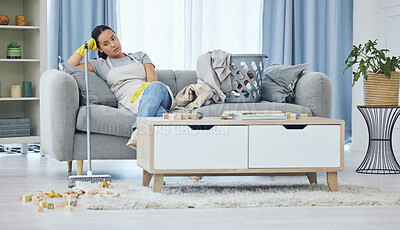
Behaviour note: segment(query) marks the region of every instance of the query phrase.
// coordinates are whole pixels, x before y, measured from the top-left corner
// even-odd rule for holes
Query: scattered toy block
[[[24,195],[22,198],[23,201],[26,202],[30,202],[31,200],[31,199],[30,195]]]
[[[48,203],[47,206],[48,209],[54,209],[54,203]]]
[[[308,115],[306,114],[300,114],[300,117],[298,118],[303,119],[307,119]]]
[[[169,114],[169,120],[175,120],[175,114]]]
[[[169,113],[163,113],[163,119],[169,119]]]
[[[78,199],[77,198],[77,194],[71,194],[68,196],[68,200],[71,201]]]
[[[62,205],[61,207],[61,203],[56,203],[55,205],[55,209],[61,209]]]
[[[102,198],[104,196],[101,194],[97,194],[96,193],[95,198]]]
[[[74,207],[70,205],[66,205],[68,206],[65,206],[65,210],[68,212],[72,212]]]
[[[182,116],[182,120],[188,120],[189,118],[189,114],[185,113],[183,113]]]
[[[68,205],[68,201],[62,201],[60,205],[61,205],[62,208],[67,206]]]
[[[182,114],[180,113],[176,113],[174,114],[175,116],[174,120],[182,120],[183,118],[182,119]]]
[[[292,120],[296,120],[296,114],[294,113],[290,113],[289,116],[290,117],[286,119]]]
[[[38,212],[43,212],[44,210],[45,209],[41,206],[38,206],[38,210],[37,208]]]
[[[196,113],[192,113],[191,115],[191,119],[194,120],[198,120],[198,114]]]
[[[32,199],[32,203],[34,206],[38,206],[39,204],[40,197],[36,196],[33,196]]]
[[[120,197],[120,193],[115,193],[111,196],[114,197]]]
[[[46,197],[40,196],[39,198],[39,202],[45,202],[46,201]]]
[[[42,206],[43,208],[47,208],[47,202],[43,201],[41,202],[39,202],[39,206]]]
[[[77,203],[76,201],[69,201],[68,205],[71,206],[76,207]]]

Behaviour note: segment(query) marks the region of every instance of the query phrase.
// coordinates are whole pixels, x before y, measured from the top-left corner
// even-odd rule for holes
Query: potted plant
[[[395,71],[400,69],[400,57],[393,56],[389,57],[385,54],[390,51],[387,49],[377,49],[377,40],[372,41],[370,40],[363,45],[361,44],[357,46],[353,45],[353,49],[345,61],[346,67],[344,71],[356,64],[359,64],[356,70],[353,69],[353,86],[362,75],[364,80],[364,102],[366,106],[378,105],[398,106],[399,80],[400,72]]]
[[[7,46],[7,58],[10,59],[21,59],[21,47],[18,43],[14,42],[10,42]]]

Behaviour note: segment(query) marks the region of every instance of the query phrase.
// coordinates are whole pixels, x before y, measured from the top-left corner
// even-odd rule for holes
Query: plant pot
[[[21,59],[21,48],[7,48],[7,59]]]
[[[391,72],[391,78],[389,79],[383,74],[377,74],[368,72],[368,80],[364,80],[364,104],[367,106],[375,106],[379,105],[384,106],[398,106],[399,94],[399,84],[400,72]]]

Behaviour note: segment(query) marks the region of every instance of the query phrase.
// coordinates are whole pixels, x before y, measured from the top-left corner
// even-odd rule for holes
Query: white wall
[[[400,0],[354,0],[353,29],[353,44],[362,44],[370,40],[378,39],[378,44],[379,48],[387,48],[391,51],[390,55],[400,56],[400,44],[399,40],[400,34]],[[353,141],[352,146],[352,150],[361,151],[366,151],[368,144],[368,133],[365,122],[359,111],[356,108],[357,105],[363,105],[363,83],[360,79],[353,88],[352,97],[352,135]],[[397,121],[393,135],[393,147],[398,159],[400,156],[400,121]]]

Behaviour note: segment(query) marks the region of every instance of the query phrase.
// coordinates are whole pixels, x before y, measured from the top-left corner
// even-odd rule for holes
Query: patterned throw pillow
[[[109,106],[113,107],[117,107],[117,100],[115,96],[105,81],[103,80],[94,73],[89,71],[88,73],[89,85],[89,98],[91,104],[96,104]],[[59,56],[59,70],[63,71],[71,75],[77,82],[80,94],[80,105],[86,105],[86,92],[85,73],[84,69],[71,65],[67,63]]]
[[[266,101],[284,103],[293,103],[295,96],[294,92],[295,86],[304,69],[310,64],[308,63],[292,66],[276,64],[273,64],[265,70],[262,80],[262,91],[261,100]]]

